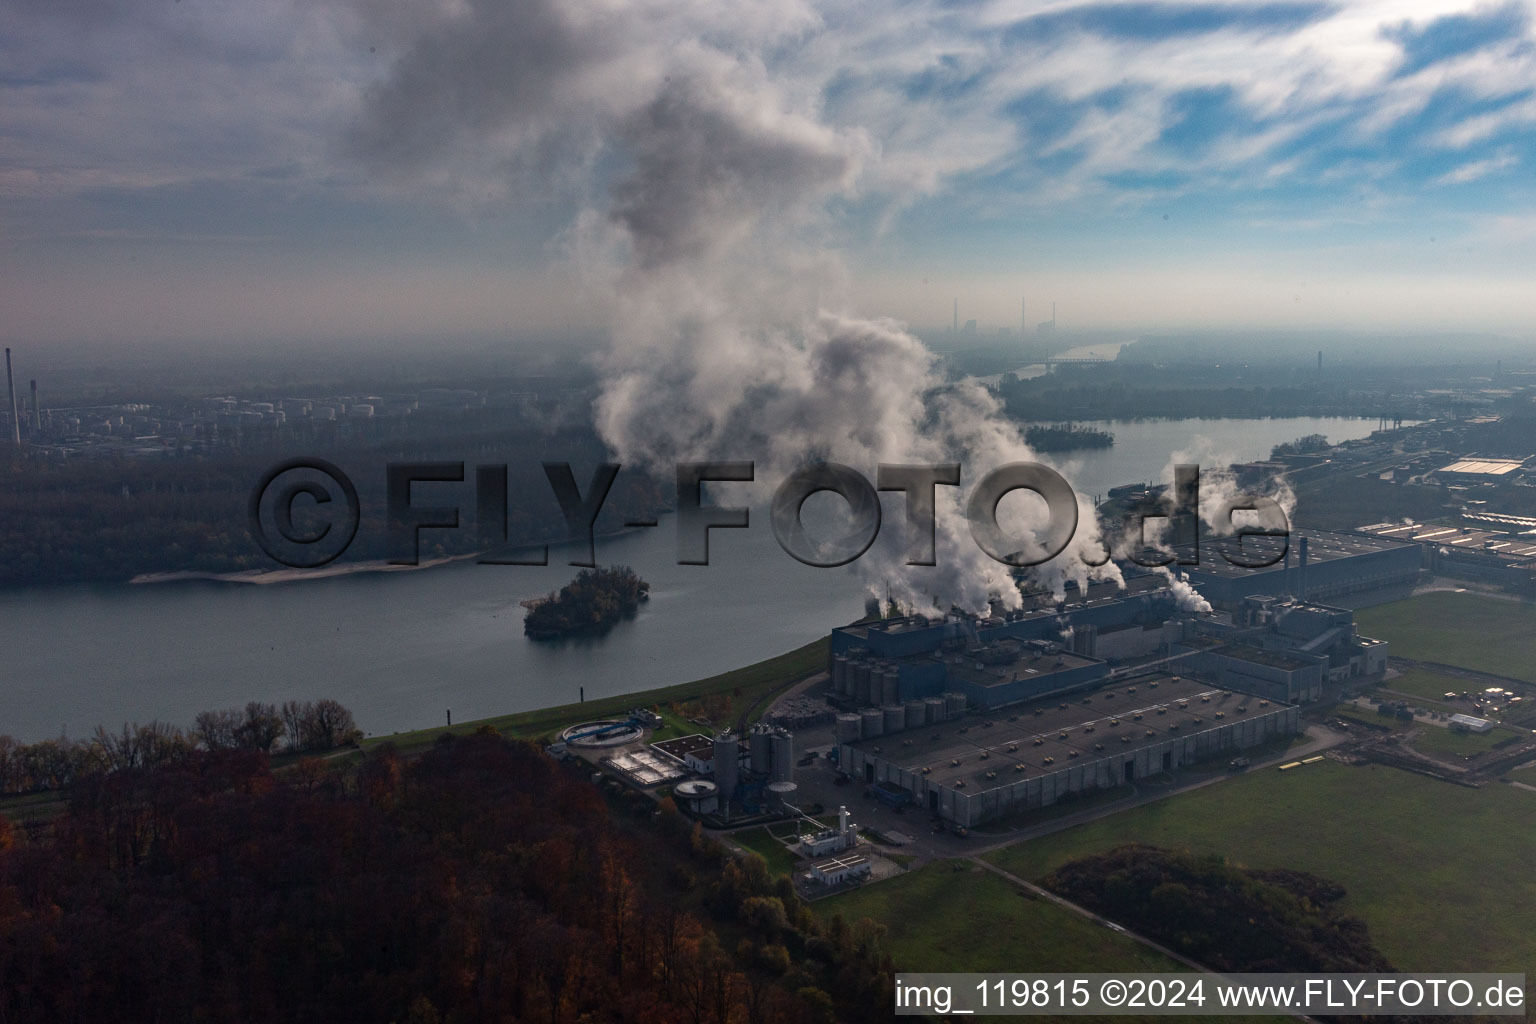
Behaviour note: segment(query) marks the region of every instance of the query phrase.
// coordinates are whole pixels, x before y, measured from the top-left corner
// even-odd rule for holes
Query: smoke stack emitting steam
[[[963,463],[961,487],[938,487],[937,567],[907,567],[904,544],[885,542],[905,513],[893,500],[880,543],[855,564],[875,590],[889,581],[899,602],[918,609],[963,607],[984,613],[993,594],[1011,608],[1021,602],[1008,568],[983,553],[969,534],[960,499],[989,470],[1008,461],[1039,461],[984,387],[945,382],[932,353],[897,321],[858,316],[836,299],[844,271],[817,240],[833,200],[853,197],[881,151],[864,127],[830,125],[820,118],[819,89],[777,79],[762,55],[816,26],[814,12],[746,18],[710,5],[616,7],[590,0],[467,0],[453,8],[400,8],[377,29],[407,32],[390,78],[370,95],[353,146],[381,169],[442,170],[428,164],[445,152],[512,167],[569,156],[571,175],[583,173],[600,201],[580,214],[566,236],[567,247],[608,315],[612,342],[596,362],[603,384],[595,407],[598,429],[618,459],[669,471],[676,460],[754,460],[757,483],[732,485],[732,502],[750,486],[757,504],[792,470],[813,459],[843,462],[873,478],[876,463]],[[1064,579],[1119,578],[1113,563],[1091,570],[1103,551],[1091,502],[1080,497],[1078,532],[1064,553],[1034,573],[1059,592]],[[1005,499],[998,516],[1011,534],[1044,523],[1043,507],[1022,498]],[[615,180],[598,182],[598,168],[624,167]],[[541,167],[540,181],[572,179]]]

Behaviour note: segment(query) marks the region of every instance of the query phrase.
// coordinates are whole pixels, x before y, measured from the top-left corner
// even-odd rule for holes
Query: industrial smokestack
[[[1308,562],[1308,538],[1304,536],[1300,538],[1299,561],[1298,571],[1299,575],[1298,588],[1299,592],[1298,597],[1305,602],[1307,594],[1307,582],[1306,578]]]
[[[41,427],[40,409],[38,399],[38,391],[37,382],[34,378],[30,383],[31,412],[32,416],[31,423],[31,428],[34,434],[40,433]]]
[[[14,443],[18,448],[20,445],[20,427],[12,367],[11,349],[6,347],[6,359],[7,381]]]

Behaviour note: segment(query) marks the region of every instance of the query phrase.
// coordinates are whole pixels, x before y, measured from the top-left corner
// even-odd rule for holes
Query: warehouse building
[[[1202,550],[1200,565],[1186,567],[1189,581],[1213,606],[1234,609],[1243,599],[1258,596],[1293,596],[1312,601],[1349,594],[1410,585],[1416,580],[1422,560],[1418,546],[1386,537],[1311,530],[1292,530],[1285,553],[1278,563],[1266,568],[1247,568],[1229,564],[1218,552]],[[1244,550],[1258,553],[1279,543],[1275,539],[1250,537],[1244,541]]]
[[[839,744],[838,753],[842,769],[866,784],[885,782],[910,792],[916,804],[958,825],[971,826],[997,817],[1053,804],[1066,794],[1114,786],[1298,732],[1300,711],[1294,705],[1226,690],[1176,675],[1153,673],[1118,681],[1115,685],[1055,701],[1041,701],[902,734]]]

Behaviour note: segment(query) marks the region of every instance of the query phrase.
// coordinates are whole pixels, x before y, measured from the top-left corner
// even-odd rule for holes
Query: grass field
[[[898,969],[920,972],[1178,970],[1185,968],[1125,937],[1045,901],[1025,894],[1012,883],[967,861],[935,861],[919,869],[816,902],[812,907],[823,920],[840,913],[850,923],[866,916],[887,926],[887,943]]]
[[[775,838],[766,827],[735,832],[728,837],[730,841],[763,857],[771,873],[778,875],[789,875],[793,873],[796,859],[779,839]]]
[[[1385,688],[1420,697],[1437,705],[1454,706],[1458,705],[1464,709],[1471,707],[1466,702],[1448,701],[1443,695],[1448,692],[1459,693],[1481,688],[1470,680],[1423,669],[1414,668],[1403,671],[1401,675],[1386,680],[1381,685]]]
[[[816,902],[812,908],[825,920],[838,913],[850,924],[867,917],[886,926],[885,943],[899,972],[1168,972],[1189,970],[1143,945],[1025,891],[1006,880],[967,861],[935,861],[919,869]],[[1214,1024],[1227,1020],[1251,1021],[1258,1018],[1116,1016],[1068,1018],[1086,1024],[1099,1020],[1123,1024],[1178,1024],[1182,1020]],[[966,1019],[1012,1021],[1022,1018],[982,1016]]]
[[[492,726],[504,735],[531,738],[551,734],[568,725],[594,719],[615,716],[635,707],[662,707],[668,725],[656,735],[662,739],[699,730],[665,711],[665,704],[689,703],[720,694],[728,703],[728,711],[716,725],[734,725],[739,717],[763,697],[825,667],[828,642],[824,637],[788,653],[731,672],[675,686],[456,724],[452,726],[370,738],[364,741],[365,748],[390,742],[403,751],[428,746],[445,732],[470,733],[483,726]],[[766,701],[755,708],[757,715],[766,709]]]
[[[1349,767],[1328,761],[1287,772],[1259,771],[988,855],[995,863],[1023,877],[1037,879],[1069,860],[1133,841],[1221,854],[1234,863],[1252,867],[1285,867],[1313,872],[1347,887],[1346,909],[1367,921],[1376,944],[1400,969],[1412,970],[1536,971],[1536,930],[1531,929],[1529,908],[1536,899],[1536,874],[1530,870],[1531,837],[1536,834],[1536,793],[1496,783],[1475,791],[1381,766]]]
[[[1414,748],[1430,755],[1446,755],[1465,756],[1482,753],[1493,749],[1495,744],[1515,734],[1503,729],[1495,729],[1486,733],[1477,733],[1457,731],[1432,725],[1420,725],[1420,734],[1410,742]]]
[[[1435,592],[1355,612],[1360,634],[1389,641],[1392,655],[1441,663],[1536,682],[1536,605],[1466,593]],[[1463,683],[1457,690],[1470,688]]]

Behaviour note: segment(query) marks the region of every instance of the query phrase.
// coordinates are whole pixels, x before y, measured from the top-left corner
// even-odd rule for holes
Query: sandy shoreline
[[[266,584],[321,579],[359,573],[386,573],[421,570],[480,557],[484,552],[472,553],[422,561],[416,565],[399,565],[380,560],[372,560],[329,565],[311,569],[291,568],[269,569],[255,569],[224,573],[201,571],[184,571],[145,573],[129,579],[129,584],[149,584],[195,580],[258,584]],[[594,534],[594,541],[622,536],[636,531],[641,528],[622,528],[611,532]],[[558,546],[558,541],[550,544],[552,550]]]
[[[478,557],[478,553],[423,560],[418,565],[399,565],[380,560],[335,564],[311,569],[289,568],[267,570],[255,569],[224,573],[197,571],[184,571],[141,574],[132,578],[129,584],[150,584],[191,580],[199,580],[256,584],[267,584],[319,579],[362,573],[379,573],[421,570]]]

